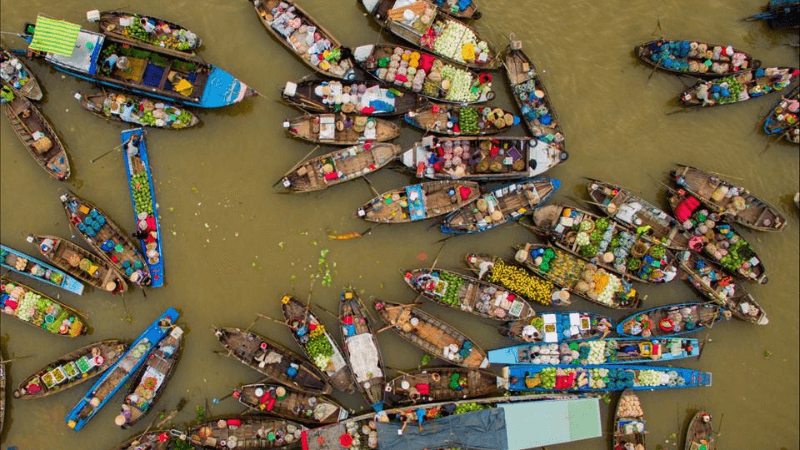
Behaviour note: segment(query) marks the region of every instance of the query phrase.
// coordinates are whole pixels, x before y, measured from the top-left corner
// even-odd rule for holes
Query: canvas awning
[[[41,16],[38,16],[36,22],[34,33],[29,48],[33,50],[49,53],[53,53],[66,56],[72,56],[81,29],[80,25],[75,24],[61,20],[52,19]]]

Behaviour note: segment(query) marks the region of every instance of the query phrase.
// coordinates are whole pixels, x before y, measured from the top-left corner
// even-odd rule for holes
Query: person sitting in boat
[[[419,430],[420,432],[424,430],[422,425],[425,418],[426,414],[425,410],[422,408],[418,408],[415,412],[417,419]]]
[[[604,317],[600,319],[600,320],[596,327],[597,331],[602,333],[602,335],[599,339],[604,339],[611,331],[613,327],[611,323],[605,318]]]
[[[104,69],[109,72],[116,66],[120,58],[119,55],[112,53],[112,54],[105,58],[101,64],[101,68]]]

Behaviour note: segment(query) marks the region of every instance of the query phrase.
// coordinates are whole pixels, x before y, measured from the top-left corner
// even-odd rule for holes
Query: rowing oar
[[[28,358],[34,355],[24,355],[26,356],[16,357],[11,359],[5,360],[0,360],[0,363],[4,364],[19,360]]]
[[[93,163],[105,156],[111,153],[116,150],[118,150],[122,148],[124,144],[121,144],[117,146],[108,151],[101,155],[91,160],[90,159],[90,163]]]
[[[387,369],[392,370],[397,372],[403,375],[410,376],[410,373],[404,371],[393,367],[387,366],[384,367]]]
[[[266,315],[260,314],[256,315],[260,318],[268,319],[278,324],[281,324],[291,329],[291,326],[285,322],[271,317]]]
[[[326,308],[318,304],[315,304],[315,306],[328,314],[332,317],[336,319],[339,323],[344,323],[342,319],[337,315],[332,312]]]
[[[371,182],[366,176],[362,176],[362,177],[366,182],[376,198],[380,196],[380,194],[374,187]]]
[[[282,177],[272,185],[273,188],[282,182],[282,181],[286,175],[287,175],[296,169],[305,162],[308,157],[321,146],[317,145],[302,159],[296,164]]]

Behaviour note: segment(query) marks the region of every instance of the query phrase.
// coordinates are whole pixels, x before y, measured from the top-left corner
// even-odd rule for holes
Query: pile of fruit
[[[197,37],[192,33],[182,29],[168,29],[170,33],[158,32],[148,33],[141,24],[141,18],[137,15],[133,17],[131,25],[122,28],[121,33],[125,36],[148,43],[167,48],[183,51],[193,48],[197,43]],[[162,23],[156,31],[163,30],[167,25]]]
[[[479,411],[488,407],[472,402],[470,403],[462,403],[457,405],[453,415],[457,415],[475,411]]]
[[[555,387],[556,381],[556,367],[550,368],[545,368],[541,370],[538,374],[540,381],[540,387],[547,389],[551,389]]]
[[[439,278],[448,283],[445,291],[441,296],[441,302],[447,305],[460,305],[459,293],[461,286],[465,283],[464,279],[455,274],[447,272],[439,272]]]
[[[135,206],[135,210],[137,215],[142,212],[146,212],[150,216],[154,216],[152,196],[150,189],[149,180],[146,172],[142,171],[134,174],[130,178],[130,184],[133,195]]]
[[[315,329],[310,331],[309,336],[310,338],[304,347],[306,351],[317,367],[322,370],[326,369],[330,360],[333,355],[333,348],[328,338],[325,333],[325,329],[324,325],[319,324]]]
[[[710,96],[716,100],[720,104],[725,104],[739,101],[740,95],[745,89],[745,86],[734,77],[730,76],[719,79],[713,81],[709,90]]]
[[[488,281],[498,284],[524,296],[528,299],[546,305],[551,304],[551,294],[555,290],[555,286],[550,282],[530,274],[525,270],[517,266],[504,263],[502,260],[497,260],[494,265],[488,277]]]
[[[479,114],[477,109],[465,106],[460,109],[459,118],[459,122],[460,132],[463,134],[477,134],[479,131],[479,124],[478,126]]]
[[[597,369],[590,369],[590,376],[589,387],[592,389],[604,389],[606,386],[606,382],[608,378],[609,369],[599,368]]]

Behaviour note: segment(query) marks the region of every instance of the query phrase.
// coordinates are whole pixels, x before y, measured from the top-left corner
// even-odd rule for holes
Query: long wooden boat
[[[637,229],[643,227],[644,234],[660,240],[668,248],[674,250],[686,250],[690,237],[676,220],[668,213],[650,203],[621,186],[593,179],[589,179],[587,186],[588,194],[596,206],[609,217],[628,227]]]
[[[665,246],[650,239],[619,223],[575,207],[563,205],[547,205],[533,211],[534,230],[548,236],[554,245],[586,261],[622,277],[628,277],[646,283],[666,283],[673,280],[677,274],[677,265],[675,257]]]
[[[535,313],[531,306],[517,293],[496,285],[456,272],[447,270],[423,268],[405,271],[404,281],[420,295],[436,303],[480,316],[489,319],[503,321],[531,318]]]
[[[148,234],[144,239],[139,239],[141,253],[145,258],[146,263],[151,279],[149,286],[153,288],[162,287],[165,281],[161,228],[159,224],[153,179],[151,171],[144,137],[145,133],[142,128],[123,130],[120,136],[125,153],[125,157],[128,185],[134,213],[134,223],[138,232]]]
[[[471,19],[479,19],[482,15],[477,6],[474,0],[461,1],[451,0],[432,0],[431,3],[438,7],[440,11],[462,20]],[[387,11],[393,7],[397,0],[378,0],[370,3],[375,3],[375,9]],[[364,5],[370,10],[370,6]]]
[[[94,416],[133,375],[136,371],[147,359],[153,349],[171,330],[180,313],[171,306],[151,324],[130,346],[123,356],[102,375],[72,409],[68,413],[65,419],[69,428],[79,432]]]
[[[709,328],[722,319],[730,317],[730,313],[716,303],[683,303],[666,305],[638,312],[620,320],[616,328],[617,333],[622,336],[648,338],[665,338],[700,332],[705,328]]]
[[[382,409],[386,387],[385,367],[377,338],[370,323],[370,317],[357,293],[354,289],[346,289],[340,296],[338,312],[343,341],[343,349],[354,377],[357,388],[374,410]]]
[[[325,381],[314,365],[309,363],[301,356],[271,341],[256,333],[238,328],[216,328],[214,332],[216,337],[228,352],[222,354],[236,359],[274,381],[295,389],[317,395],[325,395],[331,393],[331,386]]]
[[[690,242],[690,249],[700,251],[723,267],[731,274],[739,278],[764,284],[768,282],[766,275],[766,269],[761,259],[752,246],[728,223],[722,220],[719,215],[701,207],[700,202],[694,197],[685,193],[670,190],[668,194],[668,201],[678,221],[695,235]]]
[[[115,423],[123,429],[130,427],[144,417],[163,394],[164,390],[176,367],[181,355],[184,339],[182,327],[175,326],[166,337],[164,337],[152,351],[146,361],[132,378],[119,416],[115,419]]]
[[[257,95],[257,92],[222,69],[198,58],[147,44],[81,29],[74,35],[67,33],[52,39],[51,27],[79,27],[68,22],[47,18],[40,15],[37,19],[37,26],[26,24],[25,39],[30,43],[29,50],[46,52],[45,60],[57,70],[84,80],[106,86],[185,105],[206,108],[217,108],[237,103],[249,96]],[[71,54],[49,52],[59,46],[73,49]]]
[[[516,392],[579,392],[639,390],[657,390],[711,386],[712,380],[712,373],[682,368],[647,365],[622,365],[606,364],[593,367],[582,367],[569,364],[549,365],[537,365],[532,364],[506,366],[501,371],[508,385],[508,390]]]
[[[78,279],[89,285],[114,295],[123,295],[128,288],[123,275],[104,259],[70,241],[51,235],[28,235],[27,241],[36,245],[43,256],[54,265]]]
[[[684,448],[686,450],[696,450],[704,448],[708,450],[715,450],[716,446],[716,434],[711,426],[712,416],[706,412],[701,410],[694,415],[687,429]]]
[[[800,123],[798,120],[798,114],[800,114],[800,86],[797,86],[776,105],[765,119],[763,126],[764,132],[769,135],[778,135],[778,139],[783,139],[795,144],[800,144]]]
[[[281,178],[281,185],[288,191],[297,193],[319,191],[371,173],[392,162],[401,151],[399,145],[378,142],[380,143],[362,143],[348,148],[337,150],[315,158],[302,162]]]
[[[124,92],[94,92],[86,94],[76,91],[75,97],[83,108],[101,118],[138,125],[173,130],[188,128],[197,125],[200,121],[196,115],[187,109],[176,106],[170,103],[156,102],[146,98],[125,93]]]
[[[683,338],[646,339],[642,338],[607,338],[598,340],[564,343],[558,344],[554,343],[526,344],[488,350],[489,363],[510,365],[521,364],[569,364],[587,366],[602,364],[636,364],[674,360],[700,356],[700,347],[697,339]]]
[[[417,177],[435,179],[459,179],[489,181],[527,178],[539,175],[561,163],[566,159],[566,153],[561,152],[556,145],[527,137],[506,137],[438,138],[427,136],[402,155],[402,161],[405,166],[416,171]]]
[[[89,333],[88,323],[84,314],[21,283],[12,280],[3,276],[0,280],[2,284],[0,292],[0,306],[3,312],[31,326],[42,329],[54,335],[73,338]]]
[[[771,67],[740,71],[737,75],[706,81],[699,81],[693,86],[685,90],[680,94],[679,99],[684,106],[698,108],[725,105],[744,101],[782,90],[792,82],[800,72],[796,68],[786,67]]]
[[[106,35],[152,50],[158,50],[178,56],[193,55],[202,44],[202,40],[194,33],[179,24],[143,14],[118,11],[101,11],[99,15],[99,30]]]
[[[496,134],[502,132],[519,123],[520,118],[508,111],[494,106],[484,105],[463,105],[443,103],[433,103],[408,112],[404,115],[404,119],[407,124],[430,133],[454,137],[459,136],[483,136]]]
[[[65,290],[78,295],[82,295],[85,286],[79,281],[65,272],[49,264],[6,246],[0,244],[0,266],[15,272]]]
[[[474,201],[480,196],[480,187],[477,182],[444,180],[427,182],[407,186],[386,192],[374,198],[358,209],[356,215],[364,220],[381,223],[401,223],[417,221],[443,216],[456,210],[461,207]]]
[[[564,306],[570,304],[569,297],[562,298],[558,295],[562,292],[550,281],[541,276],[535,275],[515,264],[502,259],[502,258],[485,255],[470,253],[465,258],[466,265],[478,278],[514,291],[529,302],[534,302],[544,305]]]
[[[234,391],[233,396],[237,398],[239,402],[247,407],[251,412],[264,413],[291,420],[316,425],[330,424],[346,419],[350,412],[334,399],[327,397],[311,394],[276,384],[259,384],[244,385]]]
[[[313,70],[325,76],[340,79],[351,79],[355,76],[353,60],[349,56],[349,51],[327,30],[323,27],[294,1],[288,0],[253,0],[255,11],[265,29],[292,53]]]
[[[694,252],[687,251],[679,253],[678,257],[681,269],[688,274],[688,281],[701,293],[709,299],[718,303],[731,313],[736,318],[751,323],[762,325],[768,324],[769,320],[765,311],[746,290],[743,283],[724,273],[723,268]]]
[[[563,159],[567,158],[564,135],[557,115],[553,107],[551,99],[545,88],[539,73],[532,61],[522,50],[522,41],[516,41],[512,35],[512,42],[506,50],[503,63],[512,91],[513,97],[520,110],[522,118],[532,135],[538,139],[554,144],[563,155]]]
[[[583,341],[601,339],[614,330],[614,322],[609,318],[603,315],[591,312],[579,311],[538,312],[532,319],[518,320],[506,323],[505,328],[501,330],[501,334],[521,342],[537,343],[541,342],[548,343]]]
[[[36,101],[41,100],[43,96],[41,88],[36,78],[33,73],[18,57],[7,50],[4,46],[0,46],[0,64],[4,70],[2,81],[6,83],[17,93],[31,100]]]
[[[646,427],[645,416],[638,396],[631,390],[624,390],[618,401],[614,416],[613,431],[613,440],[614,448],[621,448],[633,446],[641,450],[646,450]]]
[[[284,120],[284,127],[291,136],[316,143],[335,145],[357,145],[362,143],[383,142],[390,141],[400,136],[400,129],[398,125],[390,121],[363,115],[351,114],[347,115],[341,114],[323,113],[325,114],[308,114],[292,119]]]
[[[184,433],[178,430],[158,430],[154,431],[149,431],[143,434],[138,433],[124,442],[110,450],[174,450],[183,441],[180,437]]]
[[[234,416],[210,421],[193,428],[187,432],[187,442],[204,448],[225,450],[235,448],[243,450],[258,450],[291,447],[295,447],[301,442],[301,433],[306,430],[305,426],[283,419],[278,419],[265,416]]]
[[[700,41],[659,39],[643,43],[634,48],[634,54],[646,63],[664,71],[684,75],[689,75],[700,78],[722,77],[736,75],[741,71],[760,67],[760,61],[754,59],[748,54],[729,45],[714,44]]]
[[[404,114],[413,109],[418,108],[427,103],[425,99],[404,88],[399,88],[377,80],[371,80],[347,82],[335,80],[315,80],[311,79],[296,83],[289,81],[281,91],[283,100],[289,104],[310,113],[335,113],[342,112],[348,114],[352,113],[377,117],[391,117]]]
[[[425,50],[451,61],[475,69],[491,70],[499,67],[500,62],[496,51],[490,43],[479,36],[477,30],[455,18],[437,10],[436,4],[421,0],[395,8],[395,2],[387,1],[378,2],[371,0],[360,0],[366,10],[381,26],[397,36]]]
[[[128,347],[124,341],[116,340],[107,340],[88,345],[64,355],[33,374],[25,378],[13,392],[13,397],[25,400],[41,398],[69,389],[85,382],[102,373],[122,357]]]
[[[680,165],[669,173],[678,186],[695,196],[708,208],[720,215],[741,225],[761,231],[781,231],[786,225],[786,220],[776,207],[753,195],[745,188],[721,179],[717,174],[703,171],[693,167]]]
[[[383,321],[392,326],[393,330],[404,339],[428,353],[448,363],[471,369],[484,368],[488,367],[488,361],[485,351],[464,334],[446,322],[415,307],[411,304],[401,304],[382,301],[378,301],[373,305]]]
[[[416,94],[438,101],[461,104],[479,103],[494,99],[496,94],[491,87],[491,76],[487,74],[479,74],[442,58],[438,58],[433,54],[407,47],[383,44],[366,44],[353,49],[353,58],[360,68],[379,80],[409,89]]]
[[[24,96],[15,94],[11,102],[3,103],[3,109],[10,122],[14,132],[29,152],[35,161],[50,175],[59,181],[63,181],[70,177],[71,171],[68,155],[59,138],[43,114]]]
[[[398,406],[413,404],[418,404],[493,396],[498,396],[504,393],[502,378],[487,370],[473,369],[466,369],[451,367],[441,367],[437,368],[427,368],[400,375],[388,382],[387,389],[387,395],[390,404]]]
[[[0,350],[0,433],[4,432],[3,431],[5,413],[6,387],[6,380],[7,376],[6,369],[6,362],[1,348]]]
[[[337,389],[343,392],[354,393],[354,378],[342,351],[330,333],[309,308],[293,297],[286,295],[281,298],[281,307],[287,324],[290,328],[293,337],[303,350],[308,359],[313,362],[327,380]]]
[[[796,0],[770,0],[767,5],[766,11],[759,13],[744,19],[745,21],[766,20],[769,27],[774,29],[789,28],[796,28],[800,27],[800,1]]]
[[[518,219],[530,211],[544,204],[555,192],[560,186],[560,181],[552,178],[530,178],[499,187],[483,194],[476,202],[468,204],[445,217],[440,227],[441,232],[448,234],[470,234],[489,230],[504,224]]]
[[[113,265],[120,273],[124,273],[128,280],[139,286],[149,286],[152,282],[152,277],[147,262],[129,236],[101,210],[91,203],[69,192],[59,197],[71,226],[87,243],[95,252]]]

